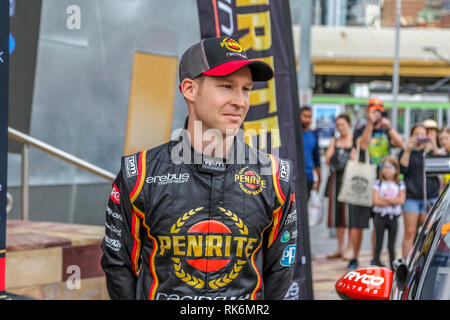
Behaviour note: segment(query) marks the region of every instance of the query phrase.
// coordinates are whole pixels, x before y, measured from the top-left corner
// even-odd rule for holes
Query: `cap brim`
[[[384,112],[385,110],[383,106],[376,104],[372,105],[371,104],[368,108],[369,110],[374,109],[378,110],[379,111]]]
[[[269,65],[262,61],[254,60],[236,60],[223,63],[209,70],[202,73],[202,74],[212,76],[226,76],[244,67],[244,66],[248,66],[251,72],[253,81],[267,81],[273,78],[274,74],[273,69]]]

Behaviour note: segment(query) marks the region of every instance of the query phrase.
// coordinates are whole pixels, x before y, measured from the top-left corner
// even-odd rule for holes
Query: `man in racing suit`
[[[291,162],[260,151],[245,144],[240,129],[249,107],[249,93],[254,81],[266,81],[273,77],[273,70],[263,62],[249,60],[239,44],[231,38],[212,38],[203,40],[186,51],[180,62],[180,89],[188,105],[189,113],[184,132],[180,137],[153,149],[122,157],[120,171],[113,185],[106,212],[106,233],[102,243],[103,255],[101,265],[106,275],[107,287],[111,299],[155,299],[159,300],[208,299],[282,299],[290,284],[293,272],[293,263],[296,255],[297,219]],[[212,152],[207,150],[201,136],[210,128],[216,129],[223,134],[232,131],[224,145]],[[194,132],[194,119],[200,124],[200,135]]]

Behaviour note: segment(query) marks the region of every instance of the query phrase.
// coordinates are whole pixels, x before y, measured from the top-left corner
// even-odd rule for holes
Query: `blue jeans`
[[[415,213],[419,214],[423,213],[427,213],[427,210],[425,210],[424,205],[424,200],[414,199],[409,199],[407,198],[403,206],[403,211],[405,211],[411,213]],[[437,200],[439,198],[435,198],[427,199],[427,202],[428,206],[432,206]]]

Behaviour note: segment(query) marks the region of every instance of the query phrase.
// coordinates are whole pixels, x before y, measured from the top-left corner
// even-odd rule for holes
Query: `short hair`
[[[312,108],[308,105],[303,106],[300,110],[301,115],[304,111],[312,111]]]

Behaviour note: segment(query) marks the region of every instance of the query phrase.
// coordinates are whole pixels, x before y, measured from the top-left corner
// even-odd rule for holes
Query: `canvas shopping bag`
[[[366,149],[365,162],[359,162],[360,150],[359,144],[357,146],[357,160],[348,160],[344,171],[342,183],[338,197],[338,201],[350,204],[368,207],[372,207],[373,203],[373,186],[376,180],[377,165],[369,163],[369,155]]]

